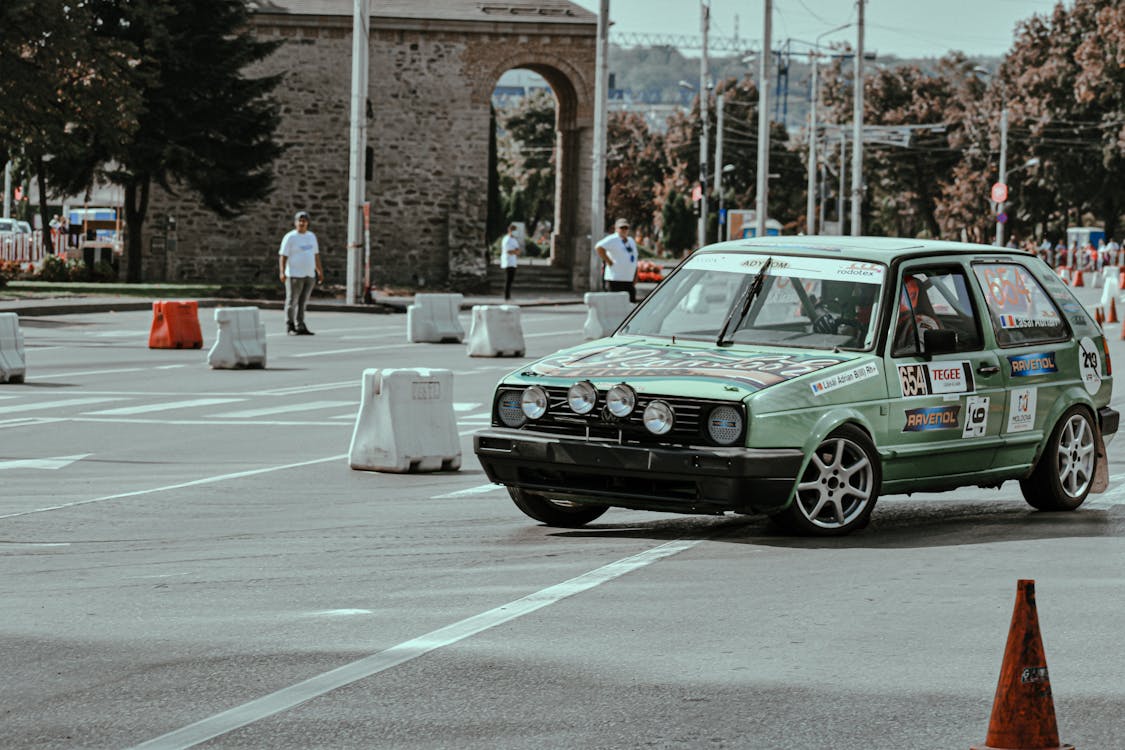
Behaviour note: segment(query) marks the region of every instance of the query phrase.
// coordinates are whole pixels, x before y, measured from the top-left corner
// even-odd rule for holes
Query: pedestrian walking
[[[295,229],[288,232],[282,239],[279,251],[279,270],[281,281],[285,284],[286,292],[285,309],[288,335],[315,335],[305,325],[305,311],[316,281],[323,281],[323,273],[316,235],[309,230],[310,217],[306,211],[298,211],[294,218]]]
[[[628,236],[630,227],[628,220],[620,218],[615,221],[615,232],[607,236],[597,244],[596,249],[604,264],[603,279],[610,291],[627,291],[631,303],[636,301],[635,279],[637,270],[638,249],[634,241]]]
[[[504,300],[510,300],[512,287],[518,263],[518,258],[521,252],[520,241],[517,235],[518,231],[518,224],[509,224],[508,233],[501,241],[501,251],[499,263],[505,274]]]

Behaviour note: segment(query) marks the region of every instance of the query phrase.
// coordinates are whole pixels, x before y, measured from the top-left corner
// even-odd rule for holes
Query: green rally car
[[[890,238],[778,237],[735,241],[707,247],[688,257],[609,337],[558,352],[506,376],[494,392],[492,426],[474,435],[475,451],[490,480],[506,485],[516,505],[531,518],[553,526],[581,526],[613,507],[698,514],[766,513],[795,533],[842,535],[866,525],[879,495],[972,486],[993,487],[1018,479],[1024,499],[1038,510],[1072,510],[1107,484],[1105,445],[1117,431],[1118,413],[1110,407],[1112,371],[1107,343],[1100,328],[1051,269],[1034,256],[990,246]]]

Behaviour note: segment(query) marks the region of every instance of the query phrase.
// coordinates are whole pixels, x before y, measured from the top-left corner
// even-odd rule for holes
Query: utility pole
[[[1008,117],[1008,109],[1005,102],[1001,110],[1000,133],[999,176],[999,181],[1007,185],[1007,171],[1006,167],[1007,151]],[[1004,247],[1004,223],[998,218],[1004,212],[1004,201],[996,203],[996,212],[997,218],[995,236],[995,243],[997,247]]]
[[[709,91],[708,84],[708,52],[707,48],[709,24],[709,0],[701,0],[701,17],[702,47],[700,67],[700,107],[701,127],[699,184],[701,193],[700,206],[700,214],[697,225],[697,248],[706,245],[706,230],[708,214],[707,188],[708,130]]]
[[[590,265],[588,278],[590,290],[598,290],[600,286],[600,266],[596,246],[601,239],[605,223],[605,205],[606,101],[608,86],[608,54],[609,0],[600,0],[599,12],[597,22],[597,40],[592,163],[590,251],[589,260]]]
[[[863,193],[863,174],[862,170],[863,150],[864,66],[864,39],[865,25],[864,16],[865,0],[857,0],[858,19],[857,24],[857,44],[855,57],[854,78],[853,151],[852,177],[851,236],[858,236],[862,235],[861,216]]]
[[[816,235],[816,194],[817,125],[818,75],[818,52],[815,48],[810,54],[812,65],[810,93],[809,123],[807,169],[806,231],[806,235]]]
[[[769,69],[772,48],[771,44],[772,0],[764,0],[763,40],[759,62],[758,138],[756,200],[756,237],[764,237],[766,233],[768,194],[769,156]]]
[[[719,207],[718,220],[718,235],[715,241],[720,242],[724,240],[723,232],[725,221],[723,210],[722,181],[723,167],[723,134],[724,104],[725,96],[717,93],[717,103],[716,150],[713,185],[713,189],[717,197]]]
[[[370,19],[368,0],[354,0],[350,132],[350,157],[349,178],[346,293],[345,300],[348,305],[356,304],[361,297],[363,281],[361,271],[361,264],[363,257],[363,206],[365,199],[366,109],[368,94],[368,64]]]

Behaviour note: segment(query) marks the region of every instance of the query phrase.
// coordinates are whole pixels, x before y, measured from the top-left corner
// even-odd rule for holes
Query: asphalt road
[[[269,335],[267,370],[211,371],[204,355],[215,333],[204,312],[205,350],[148,350],[149,312],[26,318],[27,384],[0,386],[0,664],[0,746],[16,748],[902,748],[964,748],[984,741],[1018,578],[1033,578],[1062,740],[1084,749],[1124,747],[1125,707],[1120,636],[1125,603],[1125,439],[1110,444],[1111,490],[1072,514],[1032,512],[1012,482],[1000,489],[883,498],[867,531],[840,540],[818,541],[782,537],[761,517],[700,518],[613,510],[583,531],[537,526],[485,479],[471,451],[471,432],[487,423],[492,386],[521,360],[469,358],[463,345],[406,344],[404,315],[309,314],[316,337],[286,337],[280,311],[262,311]],[[346,461],[365,367],[451,368],[464,464],[459,472],[407,475],[352,471]],[[530,359],[581,340],[584,307],[525,308],[522,319]],[[1125,348],[1114,325],[1111,346],[1116,362],[1125,367]]]

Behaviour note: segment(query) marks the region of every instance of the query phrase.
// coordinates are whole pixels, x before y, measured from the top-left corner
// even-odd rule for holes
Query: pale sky
[[[1049,14],[1059,0],[867,0],[865,14],[865,50],[901,57],[939,57],[954,49],[971,56],[1000,57],[1011,48],[1016,22],[1034,15]],[[821,45],[837,41],[855,42],[856,0],[773,0],[773,45],[775,49],[787,38],[813,43],[822,35]],[[700,35],[700,0],[610,0],[611,32]],[[738,36],[749,40],[754,48],[760,47],[765,0],[711,0],[710,35],[733,36],[737,27]],[[571,0],[597,14],[600,0]],[[851,23],[852,27],[827,35],[832,28]],[[684,50],[685,54],[696,56],[698,51]],[[1073,0],[1065,0],[1066,7],[1073,7]]]

